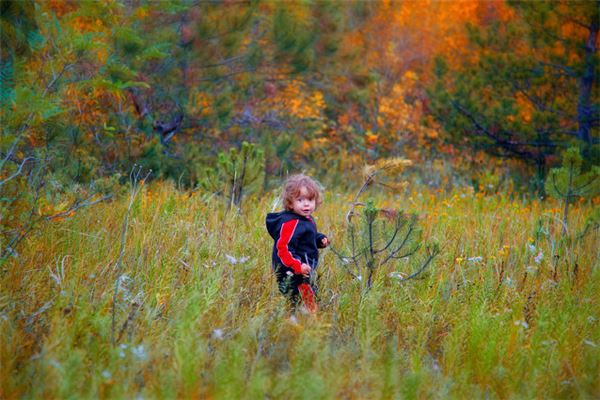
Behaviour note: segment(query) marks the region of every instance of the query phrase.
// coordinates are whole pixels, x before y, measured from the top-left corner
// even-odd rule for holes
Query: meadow
[[[371,290],[345,272],[330,249],[322,250],[320,268],[320,310],[316,316],[300,314],[292,320],[270,270],[271,241],[264,226],[264,216],[276,205],[277,193],[246,199],[241,213],[227,212],[221,199],[178,190],[170,183],[155,183],[144,186],[127,214],[130,199],[126,194],[40,227],[21,248],[19,257],[4,264],[0,277],[0,398],[261,398],[318,399],[417,398],[600,398],[600,302],[599,233],[597,229],[578,237],[598,200],[576,202],[569,214],[570,241],[561,239],[561,202],[525,198],[507,193],[483,193],[461,188],[448,192],[416,187],[399,196],[374,194],[375,204],[417,212],[424,242],[438,242],[442,251],[424,273],[406,282],[393,272],[409,273],[418,267],[419,256],[386,265],[376,272]],[[320,230],[338,247],[345,239],[345,212],[353,195],[327,188],[324,205],[315,213]],[[127,215],[127,232],[121,249],[122,228]]]

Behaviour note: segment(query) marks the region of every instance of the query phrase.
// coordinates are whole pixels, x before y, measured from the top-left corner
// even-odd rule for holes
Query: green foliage
[[[579,148],[573,147],[564,152],[562,166],[558,168],[551,169],[546,181],[546,192],[552,196],[563,201],[564,205],[563,217],[562,221],[563,225],[563,235],[567,233],[567,226],[569,207],[570,203],[578,197],[592,197],[600,194],[600,166],[596,165],[592,166],[590,170],[586,172],[582,172],[582,159]]]
[[[14,102],[16,97],[14,87],[15,84],[14,79],[14,73],[13,64],[10,60],[6,61],[3,60],[0,64],[0,107],[3,108],[8,105]]]
[[[376,207],[373,199],[369,198],[365,203],[360,218],[360,222],[355,222],[351,215],[347,230],[348,236],[343,245],[338,245],[337,248],[344,248],[340,252],[335,251],[344,269],[352,276],[360,281],[364,280],[365,290],[371,289],[375,272],[389,262],[399,262],[396,260],[405,260],[416,254],[422,245],[421,232],[417,225],[417,216],[413,214],[407,214],[401,210],[385,209]],[[401,279],[410,279],[422,273],[439,251],[436,245],[428,247],[428,256],[417,271],[406,275]]]
[[[114,36],[115,42],[115,47],[122,52],[125,57],[131,57],[137,55],[145,46],[145,42],[138,34],[134,29],[127,27],[123,27],[118,29]]]
[[[563,200],[570,199],[577,197],[592,197],[600,194],[600,166],[594,165],[588,172],[582,172],[582,159],[579,148],[572,147],[564,152],[561,167],[551,169],[545,183],[547,193],[555,198]]]
[[[243,199],[247,194],[258,191],[262,187],[264,170],[264,152],[255,144],[243,141],[240,150],[234,147],[230,148],[229,152],[220,152],[218,156],[218,162],[216,168],[204,168],[204,178],[199,181],[199,185],[209,191],[220,195],[226,198],[229,207],[234,206],[238,209],[241,209]]]
[[[305,22],[294,18],[286,8],[282,5],[275,13],[273,19],[273,34],[274,42],[280,52],[279,57],[290,59],[295,72],[304,72],[313,66],[315,55],[311,47],[316,39],[315,32],[310,29]]]

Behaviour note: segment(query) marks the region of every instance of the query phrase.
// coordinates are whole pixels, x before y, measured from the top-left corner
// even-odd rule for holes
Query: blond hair
[[[322,202],[323,198],[320,184],[308,176],[302,174],[298,174],[289,177],[285,182],[282,195],[283,205],[286,210],[293,210],[293,201],[299,197],[300,197],[301,188],[304,187],[308,194],[309,199],[315,199],[315,206],[318,207]]]

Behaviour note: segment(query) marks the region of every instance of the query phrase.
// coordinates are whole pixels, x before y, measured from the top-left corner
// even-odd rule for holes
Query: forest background
[[[598,200],[599,120],[599,63],[597,50],[600,15],[599,1],[339,1],[130,1],[2,0],[0,64],[0,264],[4,288],[14,284],[14,292],[2,294],[2,317],[15,320],[3,345],[5,363],[19,371],[15,379],[3,378],[0,394],[32,393],[22,386],[38,367],[25,371],[26,360],[41,351],[30,341],[48,333],[48,321],[41,320],[51,303],[40,300],[17,306],[31,286],[17,270],[58,256],[50,240],[66,223],[82,229],[96,211],[106,217],[106,227],[128,226],[129,214],[152,202],[173,212],[191,198],[203,204],[222,220],[202,229],[235,232],[235,216],[246,215],[260,226],[262,216],[252,214],[256,201],[271,200],[287,174],[305,171],[342,199],[360,189],[365,165],[386,167],[385,160],[410,160],[410,165],[380,187],[395,192],[394,197],[380,198],[386,207],[419,202],[430,213],[426,218],[448,217],[451,205],[472,197],[480,213],[485,211],[482,198],[494,198],[495,206],[515,211],[519,205],[533,213],[531,219],[499,231],[502,235],[523,234],[523,245],[537,246],[543,232],[549,238],[543,251],[569,260],[564,276],[586,278],[591,288],[597,287]],[[564,374],[590,380],[569,392],[563,386],[550,393],[598,394],[598,381],[585,374],[599,364],[597,351],[586,364],[580,360],[581,370]],[[509,257],[502,236],[488,240],[488,248],[500,249],[493,276],[481,279],[500,290],[506,278],[501,257]],[[115,343],[114,305],[119,286],[106,285],[102,302],[113,304],[112,328],[98,336]],[[218,385],[201,392],[190,374],[178,388],[180,394],[219,392]],[[93,388],[102,392],[117,370],[109,363],[92,376],[105,380]],[[124,227],[119,254],[104,262],[121,269],[125,250],[131,246]],[[464,250],[449,252],[447,244],[444,262],[456,269],[467,259]],[[225,250],[217,242],[201,251],[203,259],[222,257]],[[125,312],[122,333],[131,329],[140,304]],[[47,386],[46,396],[84,390]],[[541,277],[535,290],[525,290],[525,308],[540,291]],[[527,278],[527,250],[516,258]],[[558,283],[558,261],[550,265],[548,275]],[[166,304],[162,294],[156,293],[154,313]],[[239,240],[259,241],[240,227]],[[577,200],[571,225],[566,230],[569,208]],[[467,218],[471,205],[453,211]],[[52,268],[50,276],[56,283],[64,279]],[[480,387],[490,384],[485,376],[475,380]],[[325,218],[344,220],[331,209]],[[121,284],[122,269],[110,277]],[[328,198],[342,209],[349,203]],[[447,335],[447,322],[437,327]],[[352,394],[368,393],[359,386]],[[556,210],[548,220],[544,210]],[[178,221],[192,223],[181,214]],[[25,331],[28,339],[15,339]],[[111,208],[119,211],[112,221]]]

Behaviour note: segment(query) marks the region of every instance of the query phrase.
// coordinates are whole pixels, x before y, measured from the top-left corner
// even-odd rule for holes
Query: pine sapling
[[[331,249],[341,261],[342,268],[354,278],[360,281],[366,276],[365,287],[368,291],[372,286],[374,275],[377,269],[390,262],[408,258],[416,254],[422,246],[421,233],[417,225],[417,216],[413,214],[408,214],[400,210],[376,207],[373,199],[369,199],[364,203],[358,201],[360,196],[367,188],[379,185],[386,188],[400,189],[406,186],[405,182],[390,182],[389,177],[395,178],[406,166],[410,165],[410,161],[400,159],[382,160],[374,165],[370,165],[365,168],[365,181],[357,193],[346,216],[347,224],[347,231],[349,240],[346,246],[349,254],[345,255],[343,251],[333,248]],[[439,253],[439,247],[435,244],[426,246],[426,257],[422,265],[413,273],[401,279],[408,280],[414,278],[422,273]],[[355,212],[356,207],[363,207],[363,212],[359,214]]]
[[[592,197],[600,193],[600,167],[594,166],[587,172],[581,172],[582,158],[577,148],[571,147],[564,153],[562,167],[551,169],[546,181],[546,192],[552,196],[563,201],[564,203],[562,221],[562,233],[563,237],[567,234],[568,228],[568,217],[569,207],[572,201],[578,197]]]

